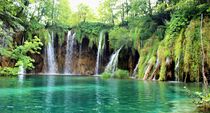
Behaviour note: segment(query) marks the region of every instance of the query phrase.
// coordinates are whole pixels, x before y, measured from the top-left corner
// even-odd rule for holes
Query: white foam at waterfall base
[[[99,73],[100,62],[102,50],[104,50],[102,48],[103,36],[103,32],[100,32],[99,42],[98,47],[97,55],[96,64],[95,71],[95,75],[98,75]]]
[[[57,73],[57,64],[55,59],[54,46],[54,34],[52,31],[52,35],[51,37],[49,33],[49,36],[48,34],[49,40],[47,47],[47,70],[48,68],[47,73],[52,73],[50,74]]]
[[[22,83],[24,78],[25,70],[22,64],[21,66],[19,66],[18,79],[18,81]]]
[[[118,58],[121,48],[119,49],[113,54],[112,55],[108,64],[105,69],[105,73],[106,72],[114,73],[116,71],[118,63]]]
[[[76,34],[75,33],[72,35],[71,31],[68,31],[67,39],[66,52],[65,59],[64,70],[64,74],[72,74],[72,69],[71,68],[73,55],[73,51],[74,39]]]

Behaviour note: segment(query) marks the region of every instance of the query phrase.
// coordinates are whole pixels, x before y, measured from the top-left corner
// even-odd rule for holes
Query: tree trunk
[[[202,51],[201,49],[202,53],[202,73],[204,85],[205,87],[205,91],[207,95],[208,89],[208,81],[205,75],[205,56],[204,47],[202,33],[203,22],[202,24],[203,18],[203,14],[201,14],[201,19],[200,32],[201,41]]]

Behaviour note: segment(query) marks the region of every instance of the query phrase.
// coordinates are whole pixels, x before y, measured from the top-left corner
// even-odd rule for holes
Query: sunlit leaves
[[[34,60],[28,56],[27,57],[27,53],[39,53],[40,49],[41,50],[40,46],[42,46],[42,44],[39,38],[37,37],[33,37],[35,38],[30,41],[24,41],[26,42],[22,45],[15,47],[11,49],[7,48],[0,48],[0,55],[14,60],[17,61],[15,65],[17,67],[21,66],[22,64],[25,69],[31,69],[33,68],[33,64]],[[0,74],[5,74],[5,72],[10,72],[11,75],[14,75],[15,69],[16,71],[16,68],[2,67],[4,68],[0,68]]]

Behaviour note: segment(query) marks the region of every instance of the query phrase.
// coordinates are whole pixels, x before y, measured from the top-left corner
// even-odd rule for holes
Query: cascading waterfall
[[[118,63],[118,57],[122,47],[119,49],[113,54],[112,55],[108,64],[105,69],[105,72],[109,72],[114,73],[116,71]]]
[[[134,69],[132,76],[133,77],[135,78],[137,73],[138,67],[140,63],[140,57],[138,61],[138,62],[135,68]]]
[[[20,83],[21,82],[22,83],[24,78],[25,70],[23,66],[23,63],[20,67],[19,65],[18,79]]]
[[[73,52],[74,39],[76,34],[75,33],[72,35],[71,31],[68,31],[67,40],[67,44],[66,51],[65,60],[64,73],[67,74],[71,74],[72,72],[71,66],[72,62]]]
[[[47,70],[48,68],[47,73],[52,73],[50,74],[57,73],[57,64],[55,59],[54,46],[54,34],[52,31],[52,35],[51,37],[49,33],[48,37],[49,35],[49,40],[47,48]]]
[[[175,73],[176,71],[175,76],[175,80],[178,81],[179,81],[179,68],[180,62],[180,58],[178,58],[178,61],[175,67]]]
[[[158,57],[156,60],[155,69],[157,69],[160,64],[160,61]],[[152,80],[156,80],[156,75],[154,75],[152,79]]]
[[[95,70],[95,75],[98,75],[99,73],[100,62],[102,50],[103,50],[102,46],[104,45],[102,45],[103,39],[103,32],[100,33],[98,48],[97,55],[96,65]]]

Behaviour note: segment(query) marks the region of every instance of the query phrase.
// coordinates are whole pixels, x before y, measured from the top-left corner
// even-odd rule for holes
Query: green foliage
[[[105,72],[101,74],[101,78],[106,79],[112,78],[111,77],[112,74],[107,72],[106,72]]]
[[[113,73],[105,72],[101,74],[101,77],[104,79],[108,79],[112,77],[118,79],[128,79],[129,78],[129,74],[128,70],[124,70],[118,69]]]
[[[162,81],[166,80],[166,63],[164,59],[161,64],[160,73],[160,75],[159,80]]]
[[[70,0],[59,0],[58,7],[57,5],[58,13],[57,19],[58,23],[57,21],[58,24],[66,25],[70,26],[71,24],[71,12],[72,14],[71,7],[69,1]]]
[[[113,77],[119,79],[125,79],[129,78],[129,74],[128,70],[125,70],[117,69],[115,72]]]
[[[123,46],[127,47],[131,47],[132,45],[132,37],[131,39],[129,30],[123,27],[115,27],[109,31],[109,35],[110,45],[112,48],[117,49]]]
[[[182,49],[183,45],[183,43],[182,43],[184,38],[183,33],[184,35],[184,30],[182,29],[180,33],[179,34],[179,35],[176,40],[174,48],[174,54],[175,58],[174,58],[177,63],[177,60],[180,58],[183,51]]]
[[[137,15],[135,16],[146,15],[150,15],[152,11],[151,12],[151,7],[148,0],[132,0],[131,3],[131,13]]]
[[[88,36],[89,42],[89,46],[93,46],[91,45],[98,43],[99,39],[99,36],[100,32],[105,31],[111,28],[113,26],[101,23],[84,22],[83,22],[81,23],[77,26],[74,27],[76,28],[74,28],[76,32],[76,39],[81,43],[83,38],[86,36],[87,38]]]
[[[186,39],[185,37],[184,56],[184,72],[187,73],[188,73],[192,76],[190,77],[191,81],[193,81],[195,80],[199,81],[199,74],[200,70],[199,66],[201,65],[200,62],[201,57],[200,48],[201,48],[200,43],[200,22],[196,20],[192,20],[188,28],[187,28],[185,33]]]
[[[100,5],[98,9],[99,16],[99,20],[105,23],[111,24],[114,25],[114,20],[115,18],[113,12],[112,3],[113,3],[117,0],[104,0]]]
[[[209,52],[210,48],[210,34],[209,30],[210,26],[210,21],[208,17],[204,19],[204,21],[203,25],[204,25],[202,30],[203,32],[202,33],[204,45],[204,49],[206,53],[205,55],[206,57],[206,61],[209,67],[210,67],[210,59],[209,61],[210,57],[210,50]]]
[[[158,26],[156,32],[156,36],[158,36],[159,40],[160,40],[164,39],[165,31],[165,26]]]
[[[143,16],[139,18],[129,18],[129,28],[131,29],[137,27],[138,27],[141,40],[145,40],[151,37],[153,34],[157,29],[157,23],[149,16]],[[160,26],[158,30],[158,34],[159,32],[160,34],[164,32],[161,26]]]
[[[156,52],[158,48],[159,44],[159,41],[157,37],[152,37],[152,38],[145,41],[144,47],[143,47],[139,50],[140,52],[140,63],[138,69],[138,78],[143,78],[146,70],[147,64],[155,64],[156,60],[156,56],[157,56]]]
[[[3,67],[5,68],[0,67],[0,75],[9,76],[14,76],[18,74],[19,68],[17,67],[14,68],[10,67]]]
[[[155,6],[151,5],[150,0],[130,0],[128,1],[110,0],[101,1],[98,13],[99,15],[98,19],[93,13],[92,9],[86,4],[79,4],[76,12],[72,11],[68,0],[61,0],[57,1],[53,0],[31,0],[27,1],[19,0],[13,1],[9,0],[5,0],[0,3],[0,54],[11,59],[16,63],[14,69],[23,64],[25,69],[32,69],[34,60],[28,57],[28,53],[36,53],[40,50],[41,42],[43,42],[46,46],[49,41],[49,35],[53,31],[59,38],[59,44],[63,44],[66,32],[73,26],[73,29],[76,33],[76,39],[80,44],[85,36],[88,38],[90,47],[98,43],[100,32],[109,32],[109,42],[112,49],[117,49],[123,46],[138,50],[140,55],[140,61],[138,77],[142,78],[145,72],[145,68],[149,64],[155,64],[157,59],[159,59],[161,64],[160,72],[158,73],[160,76],[159,80],[166,80],[166,60],[169,56],[176,63],[180,62],[180,70],[190,75],[191,81],[199,81],[199,75],[201,71],[201,65],[200,60],[201,56],[200,49],[200,21],[198,18],[203,13],[205,17],[203,24],[203,32],[205,57],[206,68],[209,69],[210,63],[210,43],[210,36],[209,31],[210,23],[208,17],[210,10],[209,5],[206,1],[192,0],[169,0],[168,2],[164,0],[159,0]],[[23,45],[17,46],[12,42],[14,42],[12,37],[19,31],[24,31],[24,36],[27,41]],[[1,67],[1,74],[3,69],[5,72],[16,72],[11,68],[7,68]],[[118,73],[125,73],[127,72],[120,71]],[[34,36],[38,36],[39,38],[34,38]],[[121,74],[117,74],[118,75],[119,79]],[[104,74],[108,77],[108,74]]]
[[[210,93],[205,92],[207,91],[200,92],[196,91],[195,93],[193,90],[193,92],[188,89],[185,87],[184,87],[189,95],[190,96],[193,98],[193,102],[197,105],[197,109],[199,112],[206,113],[210,111]]]
[[[94,15],[92,13],[91,8],[87,5],[83,3],[80,3],[78,6],[78,10],[77,14],[78,14],[80,18],[79,17],[81,23],[82,22],[86,22],[87,20],[92,21],[90,20],[94,18]]]
[[[39,50],[41,50],[40,46],[42,46],[42,44],[39,38],[35,36],[33,40],[29,41],[25,41],[24,45],[14,47],[14,49],[4,48],[0,48],[0,55],[11,59],[16,60],[16,64],[14,65],[17,66],[13,69],[12,67],[3,67],[1,68],[1,72],[0,74],[3,75],[6,73],[9,73],[7,74],[5,75],[15,75],[17,69],[16,68],[20,66],[22,66],[26,69],[32,69],[33,67],[33,62],[35,61],[28,56],[27,57],[27,53],[33,53],[31,54],[38,53],[39,55]]]
[[[161,13],[165,11],[166,11],[168,5],[166,5],[168,4],[164,2],[162,3],[157,4],[156,8],[155,6],[155,10],[157,13]]]
[[[196,92],[195,94],[199,99],[200,97],[200,100],[196,102],[199,106],[200,111],[201,110],[205,110],[203,111],[208,110],[210,110],[210,94],[207,94],[207,95],[200,92]]]
[[[174,14],[173,16],[172,14],[172,18],[171,21],[167,23],[168,27],[167,26],[168,29],[167,30],[168,34],[173,36],[177,35],[177,33],[181,31],[181,29],[185,28],[188,23],[188,19],[184,17],[185,16],[181,14],[177,15],[179,14]]]
[[[156,57],[154,56],[152,56],[149,61],[149,64],[155,65],[156,61]]]

